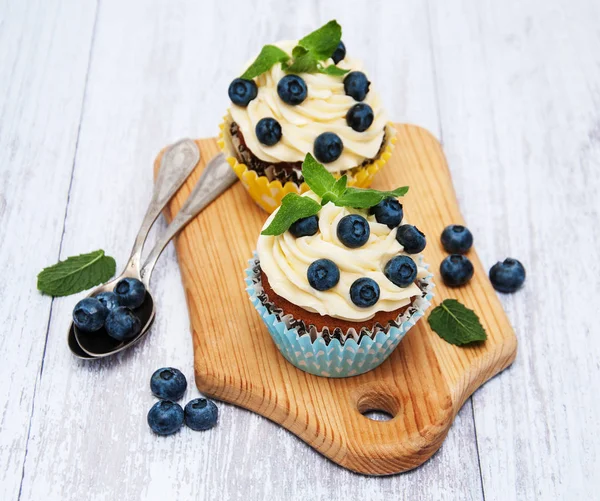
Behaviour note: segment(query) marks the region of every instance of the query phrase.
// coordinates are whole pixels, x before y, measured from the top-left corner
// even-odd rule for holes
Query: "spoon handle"
[[[193,219],[199,213],[237,180],[237,176],[230,167],[223,155],[219,154],[211,160],[201,174],[200,178],[185,203],[167,228],[164,234],[157,242],[147,258],[140,272],[142,280],[148,288],[151,274],[158,259],[164,249],[171,239]]]
[[[142,250],[150,229],[165,206],[183,184],[200,160],[200,150],[192,139],[182,139],[168,148],[163,155],[159,171],[154,186],[153,195],[135,240],[127,266],[127,269],[137,270],[139,268]]]

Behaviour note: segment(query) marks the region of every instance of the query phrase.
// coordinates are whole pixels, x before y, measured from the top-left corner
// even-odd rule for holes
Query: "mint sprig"
[[[464,306],[458,301],[454,299],[446,299],[432,311],[428,318],[428,321],[432,329],[443,339],[449,343],[455,345],[463,345],[486,340],[487,335],[478,317],[474,311]]]
[[[291,58],[285,51],[273,45],[265,45],[257,57],[241,76],[240,78],[249,80],[254,78],[269,70],[273,66],[278,63],[285,63]]]
[[[302,38],[297,44],[310,52],[319,60],[325,60],[331,57],[341,40],[342,33],[342,29],[336,20],[331,20],[326,24]]]
[[[345,175],[337,179],[308,152],[302,165],[302,174],[306,183],[313,192],[321,198],[321,205],[310,198],[290,193],[283,198],[282,204],[270,225],[261,233],[265,235],[279,235],[287,231],[292,224],[300,219],[317,214],[322,206],[330,202],[341,207],[350,207],[360,209],[366,209],[374,206],[386,198],[392,197],[396,198],[405,195],[409,187],[401,187],[391,191],[381,191],[370,189],[362,189],[347,187],[347,176]]]
[[[41,292],[53,296],[66,296],[83,291],[107,281],[115,274],[116,268],[115,260],[111,256],[106,256],[104,250],[98,250],[91,253],[70,257],[42,270],[37,276],[37,287]]]

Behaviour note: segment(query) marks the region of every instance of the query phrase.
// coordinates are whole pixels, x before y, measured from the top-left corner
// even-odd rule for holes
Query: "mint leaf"
[[[332,76],[342,76],[349,72],[350,70],[339,68],[338,66],[334,65],[330,65],[326,67],[319,66],[321,67],[318,68],[318,72],[324,74]]]
[[[321,205],[312,199],[307,197],[303,197],[295,193],[288,193],[283,199],[280,207],[274,218],[266,229],[261,232],[261,235],[266,235],[275,236],[280,235],[287,231],[292,224],[298,220],[307,217],[315,215],[320,211]]]
[[[455,345],[463,345],[479,341],[485,341],[487,337],[486,333],[478,317],[473,310],[468,309],[458,301],[454,299],[447,299],[434,309],[428,317],[428,321],[432,329],[443,339],[449,343]]]
[[[68,258],[42,270],[37,276],[37,287],[41,292],[53,296],[68,296],[108,281],[116,272],[116,264],[113,258],[105,255],[104,250],[98,250],[90,253]]]
[[[285,63],[291,58],[285,51],[273,45],[265,45],[255,60],[241,76],[240,78],[249,80],[254,78],[269,70],[273,66],[277,63]]]
[[[320,197],[323,198],[327,192],[331,192],[336,182],[335,177],[325,169],[323,165],[316,161],[314,157],[308,152],[302,165],[302,173],[305,181],[312,191]]]
[[[342,31],[341,27],[334,19],[325,25],[309,34],[299,41],[299,45],[305,48],[310,52],[319,60],[325,60],[331,57],[333,53],[336,49],[341,39]]]
[[[294,58],[292,64],[288,65],[283,69],[288,73],[292,73],[296,74],[301,73],[316,73],[318,70],[318,61],[311,52],[305,52],[300,55]],[[298,48],[297,46],[294,50]]]
[[[322,197],[321,205],[323,206],[327,204],[327,203],[331,201],[335,202],[345,191],[347,182],[347,176],[345,175],[338,179],[337,179],[331,190],[325,193]]]
[[[405,195],[408,191],[408,187],[401,187],[391,191],[381,191],[370,189],[347,188],[342,196],[339,197],[334,201],[335,205],[342,207],[350,207],[360,209],[364,209],[372,207],[376,205],[383,200],[390,197],[396,198]]]

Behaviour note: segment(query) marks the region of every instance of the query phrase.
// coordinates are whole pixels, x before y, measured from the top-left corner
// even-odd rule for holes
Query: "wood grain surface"
[[[488,335],[488,340],[475,346],[456,347],[441,340],[422,318],[381,367],[360,376],[338,379],[318,377],[301,371],[287,362],[278,350],[245,291],[244,273],[267,215],[249,197],[239,182],[186,227],[177,238],[176,244],[193,334],[196,384],[204,394],[250,409],[285,427],[331,460],[353,471],[374,475],[392,474],[412,469],[426,461],[441,445],[456,414],[472,391],[513,362],[517,345],[515,334],[473,248],[468,255],[476,269],[474,277],[465,287],[450,289],[437,278],[433,306],[448,298],[456,298],[477,313]],[[397,145],[385,168],[376,178],[373,187],[389,190],[405,185],[412,187],[403,202],[407,220],[419,227],[429,238],[424,255],[435,276],[445,253],[438,238],[448,224],[464,224],[441,147],[433,136],[419,127],[397,124]],[[197,141],[203,159],[167,208],[167,219],[171,220],[188,197],[205,165],[218,151],[215,139]],[[382,422],[363,416],[366,411],[386,412],[394,418]],[[155,162],[155,174],[162,159],[162,152]]]
[[[600,489],[600,403],[597,398],[600,352],[598,318],[600,262],[600,51],[600,3],[595,0],[311,0],[203,0],[0,0],[0,353],[0,500],[132,499],[351,500],[432,499],[436,500],[595,499]],[[354,474],[327,460],[283,428],[240,408],[221,403],[219,427],[203,435],[186,429],[167,439],[156,438],[146,429],[145,414],[154,401],[147,384],[153,369],[174,365],[193,378],[192,347],[186,303],[174,249],[170,245],[154,272],[152,288],[159,312],[151,334],[131,353],[95,364],[74,361],[66,346],[66,330],[73,305],[84,294],[54,300],[35,291],[35,276],[41,268],[71,255],[103,248],[123,267],[152,190],[150,167],[160,148],[183,137],[212,137],[229,102],[225,91],[232,78],[264,43],[299,37],[335,17],[342,23],[347,49],[362,61],[392,120],[427,127],[442,142],[462,213],[474,235],[484,269],[509,255],[523,261],[529,274],[524,289],[515,295],[498,295],[519,339],[518,357],[508,370],[479,389],[460,410],[441,449],[422,466],[406,474],[376,478]],[[185,400],[199,395],[191,384]]]

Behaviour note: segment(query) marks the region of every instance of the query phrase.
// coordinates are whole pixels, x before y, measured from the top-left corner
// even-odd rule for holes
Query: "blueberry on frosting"
[[[377,283],[373,280],[366,277],[357,279],[351,286],[350,291],[350,298],[355,305],[364,308],[372,306],[379,300],[380,294],[380,289]]]
[[[319,291],[325,291],[334,287],[339,281],[340,277],[340,273],[339,269],[335,263],[328,259],[318,259],[309,265],[307,272],[307,278],[310,286]]]
[[[330,132],[325,132],[316,137],[314,144],[314,154],[317,160],[323,163],[330,163],[338,159],[342,153],[343,149],[343,142],[337,134]]]
[[[239,106],[246,107],[249,103],[251,101],[256,98],[258,91],[256,83],[252,80],[248,80],[239,78],[235,78],[231,83],[228,90],[230,100],[235,104]]]
[[[406,224],[399,226],[397,230],[396,239],[403,247],[405,252],[409,254],[415,254],[421,252],[426,246],[426,239],[424,234],[415,226]]]
[[[343,41],[340,41],[337,47],[331,57],[335,64],[337,65],[340,61],[344,59],[346,55],[346,49],[344,44]]]
[[[311,216],[299,219],[290,226],[289,230],[292,235],[297,238],[305,236],[311,236],[316,234],[318,230],[318,219],[316,215]]]
[[[349,127],[358,132],[364,132],[370,127],[374,119],[374,114],[372,108],[368,104],[362,103],[358,103],[350,108],[346,116],[346,121]]]
[[[344,79],[344,86],[345,94],[352,97],[357,101],[363,101],[365,98],[369,90],[370,83],[366,76],[363,72],[354,71],[349,73],[348,73]]]
[[[393,258],[386,263],[384,270],[385,276],[393,283],[399,287],[404,288],[412,284],[416,278],[417,274],[417,266],[413,259],[408,256],[400,255]]]
[[[305,81],[297,75],[290,74],[283,77],[279,82],[277,86],[277,91],[280,98],[286,103],[292,105],[299,105],[307,98],[307,87]]]
[[[272,146],[279,142],[282,136],[282,130],[280,124],[273,118],[267,117],[269,118],[264,118],[258,121],[255,130],[257,138],[261,143],[267,146]]]
[[[391,229],[398,226],[402,222],[403,216],[403,208],[401,203],[396,199],[392,197],[384,199],[375,206],[370,208],[369,213],[375,216],[377,222],[386,225]]]
[[[351,214],[342,217],[337,226],[337,237],[346,247],[353,248],[357,248],[362,246],[369,240],[370,232],[370,227],[368,221],[363,217],[357,214]]]

